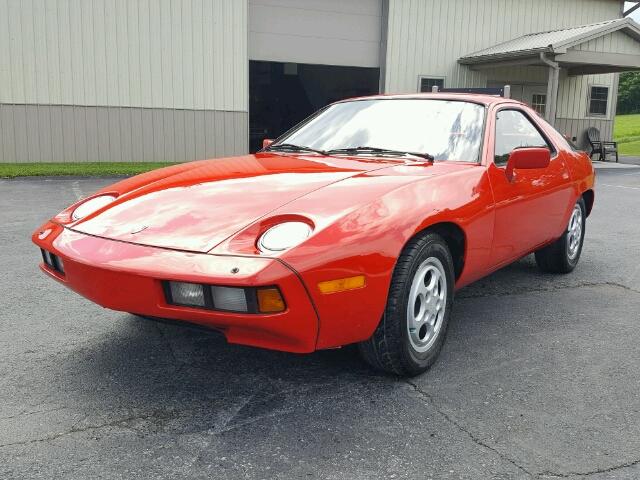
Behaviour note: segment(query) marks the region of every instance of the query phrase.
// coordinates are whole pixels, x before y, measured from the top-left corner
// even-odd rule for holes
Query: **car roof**
[[[340,103],[354,101],[385,99],[425,99],[440,100],[463,101],[485,105],[490,105],[504,103],[509,103],[524,104],[518,101],[494,95],[462,93],[411,93],[409,94],[383,94],[359,97],[342,100],[334,103]]]

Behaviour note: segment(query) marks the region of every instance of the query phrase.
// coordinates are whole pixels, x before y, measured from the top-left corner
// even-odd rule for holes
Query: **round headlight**
[[[83,218],[113,202],[117,198],[112,195],[102,195],[90,199],[86,201],[80,205],[73,211],[72,216],[72,220],[78,220]]]
[[[283,251],[294,246],[308,238],[312,231],[311,226],[303,222],[285,222],[270,228],[261,236],[258,242],[258,246],[260,250],[266,253]]]

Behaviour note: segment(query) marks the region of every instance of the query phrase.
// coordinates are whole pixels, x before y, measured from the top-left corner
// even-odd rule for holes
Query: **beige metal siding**
[[[370,67],[378,67],[380,63],[380,49],[382,24],[382,0],[249,0],[249,59],[254,60]]]
[[[598,86],[605,86],[609,88],[609,93],[608,112],[604,119],[611,119],[614,84],[615,74],[579,76],[568,76],[566,72],[562,72],[559,84],[557,118],[580,119],[585,119],[590,118],[588,111],[588,104],[589,88],[591,85]],[[602,116],[597,116],[596,119],[602,119]]]
[[[231,112],[207,110],[177,109],[152,109],[132,107],[122,107],[51,105],[0,104],[0,162],[66,162],[105,161],[127,162],[132,161],[186,161],[245,153],[248,149],[248,117],[246,112]]]
[[[182,161],[248,152],[248,105],[247,0],[0,0],[0,162]]]
[[[574,50],[596,52],[612,52],[624,54],[636,55],[640,55],[640,47],[637,40],[620,31],[612,33],[578,45],[570,50]]]
[[[419,76],[446,77],[445,85],[453,87],[476,86],[485,86],[488,77],[485,72],[474,71],[457,63],[457,59],[466,54],[530,33],[581,25],[621,17],[620,2],[612,0],[389,0],[389,21],[385,86],[386,92],[416,92]]]
[[[526,66],[527,67],[518,66],[513,67],[505,67],[488,69],[484,71],[486,75],[488,83],[497,84],[502,86],[510,83],[519,84],[525,84],[530,83],[539,84],[541,83],[546,84],[548,79],[548,69],[544,67]]]
[[[247,111],[248,82],[247,63],[247,4],[245,0],[0,0],[0,103],[112,106],[237,111]]]
[[[613,132],[613,121],[604,119],[575,119],[559,118],[556,123],[556,127],[560,132],[565,133],[571,137],[576,139],[575,144],[581,149],[589,151],[590,146],[586,136],[586,132],[589,127],[596,127],[600,132],[602,138],[612,138]],[[594,159],[598,159],[597,155]]]
[[[514,67],[475,71],[456,62],[462,56],[526,34],[589,24],[621,17],[621,2],[612,0],[484,0],[389,0],[389,28],[387,42],[387,56],[385,92],[417,92],[419,76],[445,77],[445,87],[484,87],[488,83],[547,84],[548,72],[547,68],[529,67]],[[617,85],[617,74],[568,77],[565,71],[560,79],[556,123],[561,132],[577,137],[579,143],[583,145],[584,130],[591,125],[598,127],[605,138],[611,138]],[[579,48],[597,51],[610,48],[621,53],[635,53],[637,48],[624,33],[616,33],[603,39],[585,43]],[[593,117],[588,116],[589,85],[609,86],[609,107],[607,116]]]
[[[615,114],[615,100],[617,96],[617,76],[613,74],[578,76],[569,76],[564,71],[561,76],[559,85],[557,117],[561,119],[582,120],[593,123],[601,121],[612,121]],[[577,45],[568,51],[574,50],[592,52],[610,52],[633,55],[640,55],[640,48],[637,41],[620,31]],[[590,116],[589,111],[589,92],[590,86],[604,86],[609,87],[609,99],[607,116]],[[610,134],[612,126],[608,125],[605,130]],[[602,138],[612,138],[609,134]],[[575,123],[567,123],[571,126],[577,125]],[[568,122],[561,122],[562,126]]]

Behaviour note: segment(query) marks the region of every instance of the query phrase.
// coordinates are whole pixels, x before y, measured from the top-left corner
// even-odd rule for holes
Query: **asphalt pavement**
[[[37,226],[77,198],[115,180],[100,178],[59,178],[0,180],[0,412],[0,478],[144,479],[161,478],[271,479],[276,478],[368,479],[372,478],[467,479],[520,479],[537,478],[640,479],[640,166],[599,165],[595,208],[587,223],[586,244],[577,271],[564,277],[540,273],[530,256],[459,292],[447,341],[437,364],[427,373],[410,381],[377,374],[361,362],[353,348],[296,355],[229,345],[217,334],[142,320],[127,314],[105,310],[71,292],[38,272],[39,253],[28,237]]]

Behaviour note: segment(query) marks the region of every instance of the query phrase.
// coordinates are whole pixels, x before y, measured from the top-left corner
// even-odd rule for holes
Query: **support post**
[[[557,102],[559,82],[560,67],[558,63],[550,60],[546,57],[544,52],[540,52],[540,58],[542,62],[549,66],[547,92],[547,103],[545,115],[545,118],[550,124],[555,126],[557,109]]]

